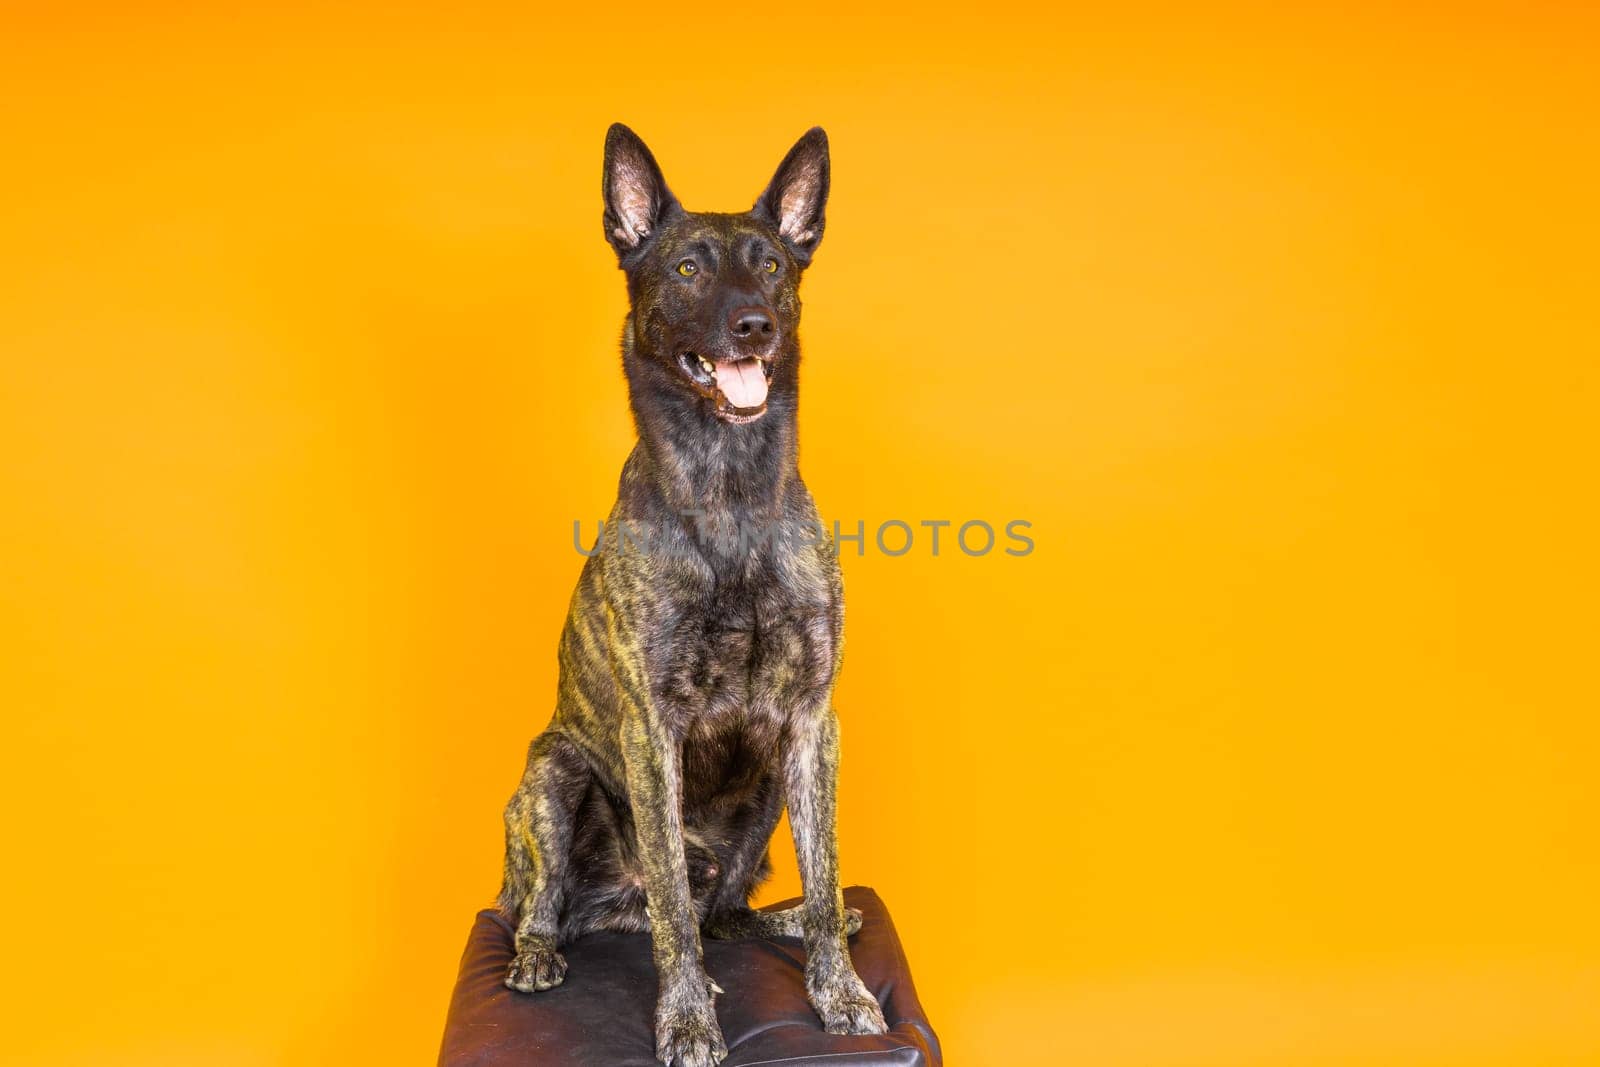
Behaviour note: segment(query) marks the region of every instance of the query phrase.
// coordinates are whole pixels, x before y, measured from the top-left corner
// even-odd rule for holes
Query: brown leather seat
[[[502,982],[513,954],[511,929],[496,910],[480,911],[469,938],[447,1018],[439,1063],[452,1067],[518,1064],[545,1067],[659,1067],[653,1049],[653,1017],[656,983],[647,935],[595,934],[563,948],[570,969],[562,986],[535,994],[512,993]],[[706,970],[727,991],[716,999],[717,1014],[730,1052],[722,1067],[784,1064],[919,1067],[939,1067],[939,1043],[919,1004],[906,959],[883,901],[868,887],[845,889],[845,902],[863,912],[863,926],[850,942],[856,969],[882,1005],[890,1032],[876,1036],[836,1036],[825,1033],[807,1001],[803,984],[804,952],[797,940],[703,941]]]

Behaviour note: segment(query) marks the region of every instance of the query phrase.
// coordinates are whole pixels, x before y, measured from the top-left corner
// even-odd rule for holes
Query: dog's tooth
[[[714,373],[714,364],[709,360],[703,356],[699,358],[700,367],[706,372],[709,373]]]

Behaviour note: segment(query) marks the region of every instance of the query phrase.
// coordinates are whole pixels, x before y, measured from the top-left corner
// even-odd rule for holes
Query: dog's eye
[[[776,259],[769,257],[763,262],[763,269],[769,274],[773,274],[777,273],[779,265]]]
[[[697,273],[697,265],[691,260],[684,260],[677,265],[676,269],[679,274],[686,277],[690,277]]]

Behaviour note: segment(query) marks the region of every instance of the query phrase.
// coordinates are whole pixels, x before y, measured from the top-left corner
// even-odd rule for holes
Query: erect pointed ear
[[[779,166],[770,184],[757,201],[752,213],[773,224],[798,262],[803,266],[808,264],[822,236],[825,221],[824,211],[829,189],[829,152],[827,136],[821,127],[812,127],[793,147]]]
[[[659,167],[646,145],[630,128],[616,122],[608,130],[605,147],[603,178],[604,224],[606,237],[622,260],[642,246],[660,225],[681,212],[681,207],[666,186]]]

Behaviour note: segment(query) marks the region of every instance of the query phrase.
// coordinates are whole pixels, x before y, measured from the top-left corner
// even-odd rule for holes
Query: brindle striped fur
[[[798,141],[751,213],[686,213],[668,191],[650,151],[620,124],[607,135],[604,228],[626,272],[631,305],[623,334],[623,361],[639,441],[624,465],[606,537],[583,567],[559,644],[560,681],[553,721],[531,744],[522,781],[506,810],[505,878],[498,905],[516,924],[516,955],[505,982],[523,992],[554,987],[566,974],[559,946],[592,930],[649,931],[658,975],[657,1057],[679,1067],[709,1067],[727,1055],[712,1003],[718,988],[703,970],[700,937],[800,936],[807,950],[806,986],[828,1032],[882,1033],[882,1011],[853,970],[846,939],[860,923],[842,904],[836,851],[835,800],[839,730],[831,696],[842,645],[842,590],[834,547],[828,539],[748,541],[702,535],[742,524],[821,526],[796,464],[798,280],[822,235],[828,180],[827,141],[819,128]],[[749,343],[729,335],[728,306],[763,308],[773,319],[767,411],[756,421],[736,426],[717,417],[717,398],[684,372],[683,353],[725,354]],[[787,804],[804,888],[804,904],[776,915],[753,911],[748,900],[768,871],[767,844]],[[624,521],[652,531],[645,550],[623,544],[614,531]],[[692,279],[677,269],[687,256],[700,267]]]

